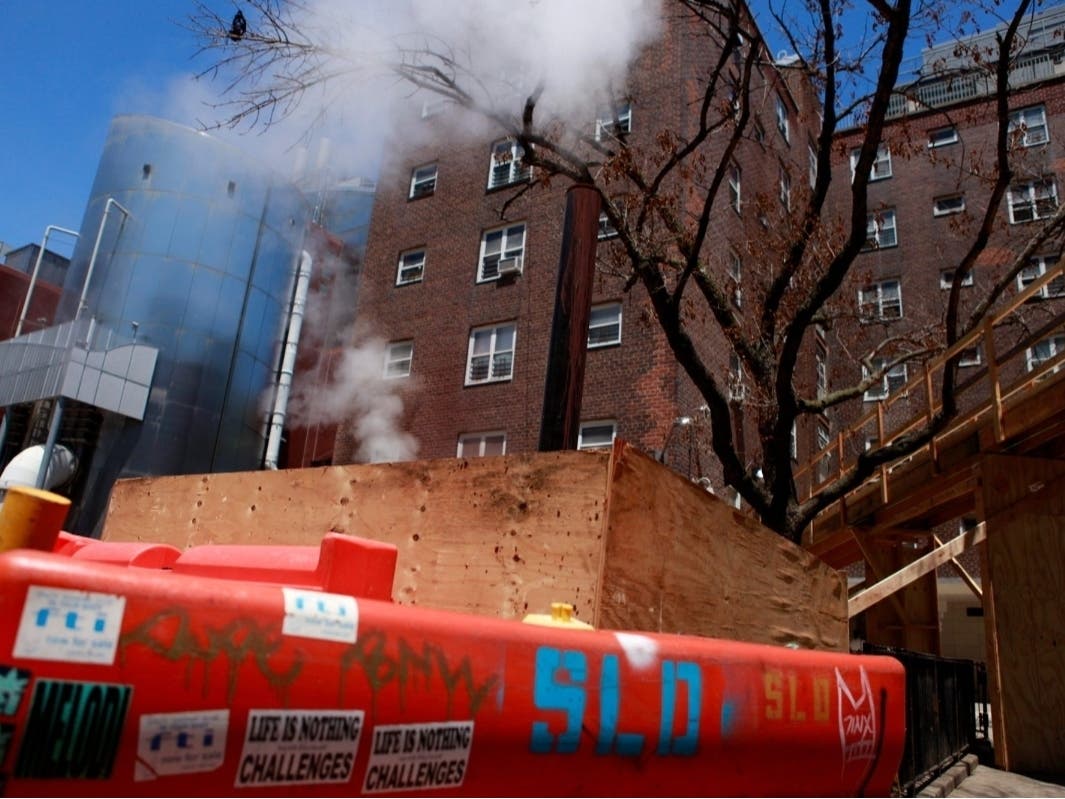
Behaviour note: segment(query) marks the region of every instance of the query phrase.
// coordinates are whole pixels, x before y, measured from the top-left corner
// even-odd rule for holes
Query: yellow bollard
[[[24,486],[12,486],[8,490],[0,510],[0,552],[21,548],[29,548],[51,552],[68,513],[71,503],[69,499],[45,490]]]

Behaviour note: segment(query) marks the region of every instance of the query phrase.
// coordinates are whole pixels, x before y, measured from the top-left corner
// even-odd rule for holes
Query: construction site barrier
[[[51,553],[20,549],[0,554],[0,784],[9,795],[299,795],[408,794],[429,795],[888,795],[904,747],[904,670],[895,658],[810,651],[688,636],[588,630],[561,624],[533,624],[397,605],[382,596],[381,583],[395,566],[395,548],[331,533],[320,547],[197,547],[184,552],[60,539]],[[343,591],[345,582],[370,592],[371,598]]]

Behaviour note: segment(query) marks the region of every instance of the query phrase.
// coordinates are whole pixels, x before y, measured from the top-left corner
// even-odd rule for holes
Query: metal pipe
[[[113,198],[109,197],[106,202],[91,256],[76,310],[74,320],[78,319],[84,307],[90,280],[93,272],[104,229],[111,207],[115,205],[123,214],[126,219],[130,218],[131,213]]]
[[[47,439],[45,444],[41,463],[38,472],[35,484],[35,488],[42,489],[46,484],[47,473],[51,464],[62,416],[65,399],[61,396],[56,398],[55,404],[52,409]]]
[[[49,237],[52,231],[58,231],[79,238],[80,234],[78,232],[53,225],[47,225],[35,262],[27,289],[26,296],[14,335],[16,337],[20,335],[28,312],[32,295]],[[0,435],[0,441],[2,441],[2,435]]]
[[[264,465],[265,468],[274,470],[278,469],[278,461],[288,400],[290,395],[301,328],[305,312],[313,261],[312,257],[307,250],[302,250],[300,257],[295,288],[289,314],[289,318],[273,407],[271,414]]]

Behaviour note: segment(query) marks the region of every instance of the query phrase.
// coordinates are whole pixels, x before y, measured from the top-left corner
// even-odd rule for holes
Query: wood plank
[[[939,567],[968,548],[986,539],[986,525],[982,523],[972,529],[959,535],[888,577],[853,597],[848,603],[848,614],[852,618],[878,602],[886,598],[915,580]]]
[[[624,448],[615,462],[611,485],[598,626],[690,633],[772,644],[797,644],[802,647],[844,650],[849,646],[845,580],[840,573],[676,473],[662,469],[655,461],[631,448]]]

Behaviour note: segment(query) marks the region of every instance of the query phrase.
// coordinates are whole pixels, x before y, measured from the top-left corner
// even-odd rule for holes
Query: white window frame
[[[949,290],[952,286],[954,275],[956,270],[952,269],[940,270],[940,288],[944,290]],[[962,288],[974,286],[974,273],[971,268],[961,283]]]
[[[785,210],[790,212],[791,208],[791,179],[786,167],[782,162],[779,166],[779,175],[778,179],[779,187],[779,199]]]
[[[468,386],[509,381],[513,379],[516,342],[516,322],[508,322],[474,328],[470,332],[464,384]],[[474,377],[474,359],[483,360],[485,364],[484,377]],[[504,343],[500,343],[501,339],[505,340],[509,336],[509,347]],[[487,345],[477,351],[481,341]],[[501,364],[505,364],[505,368],[496,369]]]
[[[476,283],[482,283],[499,280],[500,276],[498,269],[499,261],[508,258],[519,258],[523,263],[527,226],[523,221],[483,231],[481,238]],[[499,234],[499,245],[497,249],[488,250],[497,234]]]
[[[1019,133],[1012,142],[1022,147],[1028,147],[1045,144],[1050,141],[1045,108],[1042,104],[1019,109],[1010,113],[1008,133],[1012,136]]]
[[[896,365],[883,374],[880,384],[873,384],[863,393],[863,401],[880,401],[886,399],[892,391],[905,386],[908,381],[907,364],[903,363]],[[880,370],[887,362],[887,358],[873,358],[874,372]],[[867,379],[871,373],[863,363],[862,368],[863,380]]]
[[[435,163],[417,167],[412,170],[408,195],[408,199],[415,199],[423,197],[430,196],[435,193],[438,174],[438,165]]]
[[[523,166],[522,161],[524,151],[516,139],[507,138],[494,142],[491,149],[487,188],[489,190],[515,184],[529,179],[531,175],[531,169]]]
[[[957,214],[964,212],[966,207],[964,194],[952,194],[934,198],[933,203],[933,216],[939,217]]]
[[[742,259],[738,251],[733,248],[729,248],[729,254],[728,273],[733,282],[733,288],[731,298],[733,305],[737,308],[742,308],[742,282],[743,268]]]
[[[867,240],[863,251],[872,251],[898,246],[897,223],[895,208],[890,208],[868,214],[867,219]]]
[[[1058,207],[1058,198],[1055,178],[1049,176],[1013,185],[1007,190],[1007,202],[1010,224],[1020,224],[1051,217]]]
[[[400,286],[421,282],[424,278],[426,259],[426,251],[422,248],[402,252],[398,260],[395,285]]]
[[[737,213],[741,213],[742,201],[742,171],[738,164],[731,163],[729,169],[727,181],[731,208]]]
[[[828,391],[828,347],[819,341],[815,352],[815,370],[816,394],[818,398],[824,397]]]
[[[383,374],[384,379],[397,379],[410,377],[413,358],[413,340],[404,340],[389,343],[386,350]]]
[[[583,421],[579,424],[577,450],[590,450],[605,449],[611,447],[617,435],[617,421],[609,419]],[[610,435],[609,441],[604,440],[603,432],[609,429]],[[598,435],[589,435],[593,433]]]
[[[974,367],[982,364],[982,353],[980,345],[978,344],[961,351],[958,363],[958,367]]]
[[[598,220],[598,233],[597,237],[599,241],[607,240],[618,236],[619,234],[616,228],[610,222],[607,213],[604,211],[600,213]]]
[[[858,291],[859,315],[865,321],[889,321],[903,318],[903,308],[900,279],[888,279],[871,283]]]
[[[873,182],[893,177],[893,172],[890,149],[881,142],[878,146],[877,152],[871,167],[868,182]],[[850,164],[852,176],[852,182],[856,174],[856,169],[861,150],[857,148],[850,153]]]
[[[949,125],[930,130],[928,136],[928,148],[932,149],[951,145],[956,143],[960,140],[957,129],[954,125]]]
[[[827,421],[820,419],[816,423],[815,435],[816,452],[823,453],[817,462],[817,481],[822,482],[826,480],[832,469],[834,452],[828,449],[832,439],[831,434],[831,426]]]
[[[456,457],[463,458],[488,457],[496,455],[496,453],[486,454],[490,441],[499,441],[501,450],[498,455],[505,455],[507,439],[505,431],[490,431],[486,432],[459,434]]]
[[[587,344],[587,349],[597,349],[621,344],[622,328],[622,304],[618,302],[611,302],[592,306],[590,310]],[[611,334],[611,329],[615,331]]]
[[[1065,349],[1065,334],[1055,334],[1038,342],[1032,347],[1026,348],[1026,368],[1028,372],[1036,371],[1043,363],[1059,356]],[[1061,368],[1060,364],[1049,373],[1055,373]],[[1040,353],[1039,349],[1045,345],[1046,354]]]
[[[1016,279],[1018,292],[1022,291],[1032,283],[1038,280],[1046,274],[1048,270],[1056,268],[1058,264],[1058,258],[1044,256],[1035,256],[1029,259],[1029,264],[1019,272]],[[1065,277],[1059,276],[1042,287],[1031,299],[1045,299],[1065,297]]]
[[[595,141],[602,141],[604,137],[618,138],[618,132],[627,134],[632,132],[632,102],[627,102],[615,108],[611,114],[596,118]]]
[[[775,109],[776,119],[776,126],[786,142],[790,144],[790,131],[789,110],[784,100],[779,93],[776,96],[776,105]]]
[[[808,177],[811,190],[815,188],[818,174],[818,159],[816,150],[812,144],[808,144]]]

